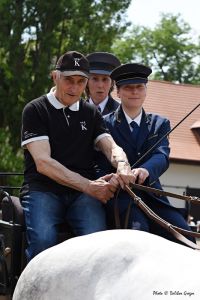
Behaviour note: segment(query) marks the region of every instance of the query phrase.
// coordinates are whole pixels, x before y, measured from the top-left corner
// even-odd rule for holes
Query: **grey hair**
[[[56,70],[56,79],[60,79],[61,75],[61,74],[60,70]]]

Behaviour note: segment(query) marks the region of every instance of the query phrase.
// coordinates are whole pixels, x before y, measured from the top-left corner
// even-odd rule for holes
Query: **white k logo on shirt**
[[[80,123],[82,131],[83,130],[87,130],[86,126],[86,122],[85,121],[81,121]]]

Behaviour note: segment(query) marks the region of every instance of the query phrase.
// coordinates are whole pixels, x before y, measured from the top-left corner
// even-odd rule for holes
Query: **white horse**
[[[75,238],[68,240],[37,255],[27,266],[20,277],[13,295],[13,300],[157,300],[188,300],[200,300],[200,285],[199,281],[200,263],[200,252],[172,242],[158,236],[145,232],[133,230],[109,230]]]

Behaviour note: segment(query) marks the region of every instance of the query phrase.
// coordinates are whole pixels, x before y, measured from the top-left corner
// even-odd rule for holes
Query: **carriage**
[[[25,229],[25,225],[22,207],[18,196],[12,194],[18,194],[20,187],[16,187],[3,185],[0,188],[1,213],[0,222],[0,295],[12,295],[19,277],[26,265],[26,261],[25,250],[26,246]],[[59,243],[74,236],[73,235],[72,231],[67,223],[65,224],[59,224]],[[17,173],[1,172],[0,176],[22,176],[24,173]],[[13,193],[14,189],[16,191]]]
[[[3,185],[4,186],[0,186],[1,215],[0,224],[0,295],[12,295],[14,291],[17,282],[22,272],[26,265],[25,249],[26,247],[25,229],[25,225],[22,207],[18,196],[13,196],[13,190],[17,190],[19,192],[20,187],[16,187]],[[59,224],[59,242],[62,242],[74,236],[72,231],[67,223]],[[1,176],[22,176],[24,173],[0,173]],[[189,211],[189,205],[184,210],[185,217],[187,218]],[[147,210],[146,212],[149,217],[155,218],[151,211]],[[143,209],[141,199],[136,197],[136,201],[139,201],[138,205]],[[197,227],[194,225],[194,231],[198,231]],[[127,190],[128,193],[131,193],[131,190]]]

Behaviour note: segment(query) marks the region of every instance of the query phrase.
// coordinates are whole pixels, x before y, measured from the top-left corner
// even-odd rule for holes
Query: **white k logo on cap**
[[[80,58],[74,58],[74,66],[80,66],[79,63]]]

